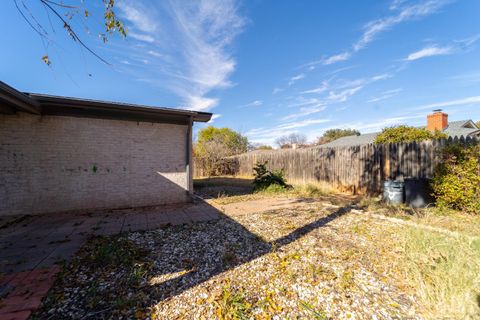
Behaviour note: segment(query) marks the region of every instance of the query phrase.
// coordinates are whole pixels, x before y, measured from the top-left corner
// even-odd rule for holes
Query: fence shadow
[[[172,227],[171,233],[162,240],[162,248],[177,247],[180,238],[182,242],[182,247],[191,248],[187,253],[181,250],[165,250],[158,258],[165,266],[161,274],[151,274],[150,277],[157,278],[163,275],[173,275],[182,271],[182,274],[157,283],[149,289],[149,295],[156,301],[154,305],[181,293],[210,279],[222,273],[279,249],[293,242],[349,212],[353,207],[352,203],[297,229],[284,236],[269,242],[264,240],[233,219],[219,212],[221,216],[219,220],[198,225],[193,231],[187,226]]]
[[[217,198],[223,196],[228,196],[243,195],[252,194],[254,191],[252,181],[253,183],[253,179],[236,177],[234,176],[223,176],[221,177],[212,177],[198,178],[194,179],[194,187],[195,193],[199,195],[203,198]]]
[[[102,295],[103,307],[92,307],[85,296],[81,295],[76,298],[78,304],[84,306],[85,318],[114,318],[122,312],[115,303],[119,301],[127,301],[132,298],[127,293],[139,298],[134,303],[136,310],[141,309],[147,310],[152,308],[163,301],[170,299],[223,273],[281,248],[307,235],[317,229],[324,227],[330,222],[349,212],[355,204],[349,203],[328,214],[323,213],[314,221],[298,228],[272,241],[268,241],[248,229],[240,223],[223,213],[204,201],[199,201],[196,205],[187,209],[192,213],[206,214],[207,210],[209,215],[216,214],[216,219],[209,221],[163,227],[148,235],[149,242],[154,244],[146,258],[146,262],[156,266],[148,271],[143,277],[149,283],[139,287],[130,287],[126,290],[116,290]],[[57,303],[56,297],[73,288],[77,288],[75,276],[77,268],[67,272],[73,277],[60,279],[50,296],[54,299],[53,304]],[[47,300],[48,307],[34,315],[36,319],[62,318],[64,312],[69,311],[53,305]],[[95,274],[97,270],[94,265],[88,266],[88,257],[84,264],[82,259],[73,264],[72,268],[81,265],[82,273],[87,268],[92,268],[91,272]],[[94,282],[104,281],[100,279],[92,278],[88,285],[96,286]],[[114,272],[120,272],[126,276],[125,271],[120,268]],[[56,310],[53,314],[48,312],[52,306]]]

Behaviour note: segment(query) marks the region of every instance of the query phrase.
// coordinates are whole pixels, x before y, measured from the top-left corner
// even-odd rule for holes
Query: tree
[[[475,123],[478,128],[480,128],[480,120]]]
[[[304,145],[307,143],[307,139],[305,135],[298,133],[291,133],[291,134],[277,138],[275,142],[279,147],[283,149],[287,148],[291,148],[293,144],[300,145]]]
[[[328,143],[343,137],[348,136],[353,136],[353,135],[357,136],[361,135],[359,131],[354,129],[329,129],[320,137],[317,138],[317,144],[321,145],[322,144]]]
[[[41,0],[37,0],[45,10],[53,34],[55,31],[53,21],[57,21],[71,39],[89,52],[101,61],[109,65],[109,63],[83,42],[79,36],[72,23],[77,16],[80,19],[88,19],[90,12],[84,4],[84,1],[79,1],[78,5],[63,4],[63,1]],[[124,37],[128,34],[123,22],[117,18],[115,11],[115,0],[101,0],[104,6],[103,17],[105,32],[99,34],[103,42],[107,42],[110,36],[117,33]],[[44,43],[45,47],[54,43],[49,32],[35,13],[30,8],[24,0],[13,0],[17,10],[25,21],[40,37]],[[50,65],[51,61],[47,52],[42,58],[45,64]],[[84,20],[81,24],[85,25]]]
[[[210,175],[216,175],[223,158],[237,154],[247,152],[248,139],[240,134],[229,128],[218,128],[211,126],[209,126],[199,131],[197,141],[194,152],[195,156],[199,157],[203,159],[204,170]]]
[[[383,129],[381,133],[376,136],[374,143],[379,144],[391,143],[416,142],[435,139],[448,138],[446,134],[440,131],[432,132],[423,128],[419,128],[402,125],[399,126],[389,127]]]
[[[259,146],[254,149],[256,150],[272,150],[273,148],[269,145],[259,145]]]
[[[248,151],[261,150],[272,150],[273,148],[269,145],[264,144],[260,143],[249,143],[248,146]]]
[[[229,128],[218,128],[211,126],[209,126],[199,131],[195,151],[196,155],[203,157],[210,153],[213,145],[216,145],[215,149],[220,152],[222,157],[224,157],[247,152],[248,140],[246,137],[235,131]]]

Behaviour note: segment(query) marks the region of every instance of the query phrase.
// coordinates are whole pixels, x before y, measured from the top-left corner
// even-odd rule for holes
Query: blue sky
[[[248,136],[251,141],[272,144],[277,137],[294,132],[304,133],[311,141],[330,128],[355,128],[364,133],[377,131],[384,127],[398,124],[423,125],[426,121],[426,113],[440,107],[449,114],[451,120],[480,119],[480,0],[306,1],[253,0],[249,1],[221,0],[179,1],[171,0],[117,0],[117,13],[124,21],[129,31],[126,40],[114,35],[106,45],[98,37],[101,27],[101,1],[88,1],[91,16],[86,20],[76,16],[73,23],[82,39],[112,65],[105,65],[69,39],[52,16],[53,29],[44,10],[38,1],[24,0],[30,11],[45,28],[50,40],[44,41],[25,23],[12,1],[5,2],[0,13],[1,24],[0,79],[23,91],[208,111],[215,113],[212,125],[230,127]],[[47,53],[52,65],[47,67],[40,58]],[[72,0],[65,3],[77,4],[81,2]]]

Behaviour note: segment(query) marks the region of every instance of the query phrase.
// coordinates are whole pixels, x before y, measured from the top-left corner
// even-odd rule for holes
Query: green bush
[[[448,144],[442,151],[443,160],[437,169],[432,183],[432,187],[437,201],[437,206],[444,208],[449,208],[462,211],[473,214],[480,214],[480,145],[478,144],[465,147],[458,144]]]
[[[276,171],[271,171],[267,169],[267,162],[262,163],[258,163],[253,167],[254,173],[254,179],[253,184],[255,190],[264,190],[268,188],[273,185],[283,188],[287,188],[289,187],[286,183],[284,176],[284,172],[282,170]]]
[[[418,142],[428,140],[436,139],[449,138],[445,133],[438,131],[433,132],[429,131],[424,128],[419,128],[402,125],[399,126],[384,128],[381,133],[377,135],[374,142],[375,144],[398,143]]]

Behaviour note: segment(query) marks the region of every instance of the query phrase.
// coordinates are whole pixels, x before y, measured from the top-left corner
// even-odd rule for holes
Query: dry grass
[[[375,265],[378,272],[386,274],[401,288],[408,292],[413,292],[422,308],[423,316],[428,319],[480,319],[480,240],[479,225],[475,217],[452,212],[447,215],[441,215],[433,208],[417,211],[412,215],[401,207],[390,207],[389,215],[410,220],[418,225],[391,224],[383,220],[366,219],[351,226],[350,231],[361,236],[376,244],[376,252],[368,252],[369,256],[376,261]],[[451,234],[426,229],[421,226],[431,226],[456,232]],[[377,205],[375,212],[381,212],[389,207],[381,207],[377,202],[369,205],[370,210]]]
[[[426,310],[426,316],[431,319],[445,318],[450,319],[478,319],[480,315],[480,241],[462,237],[450,237],[429,231],[411,228],[405,228],[401,234],[404,239],[405,253],[403,264],[406,274],[413,285],[417,288],[416,293]]]
[[[480,236],[480,216],[472,215],[453,210],[448,210],[432,207],[421,209],[413,209],[403,205],[388,205],[384,203],[378,198],[363,198],[359,205],[361,207],[365,210],[371,212],[379,213],[384,215],[412,221],[419,224],[442,228],[450,231],[457,232],[470,236]]]
[[[232,203],[248,201],[275,197],[277,196],[291,198],[299,198],[320,199],[331,195],[336,192],[327,186],[318,184],[301,184],[295,185],[291,188],[285,188],[275,185],[273,185],[264,190],[258,191],[254,191],[252,182],[253,178],[243,177],[231,177],[223,176],[221,177],[199,178],[194,180],[195,191],[204,197],[209,198],[214,198],[216,203],[224,205]]]

